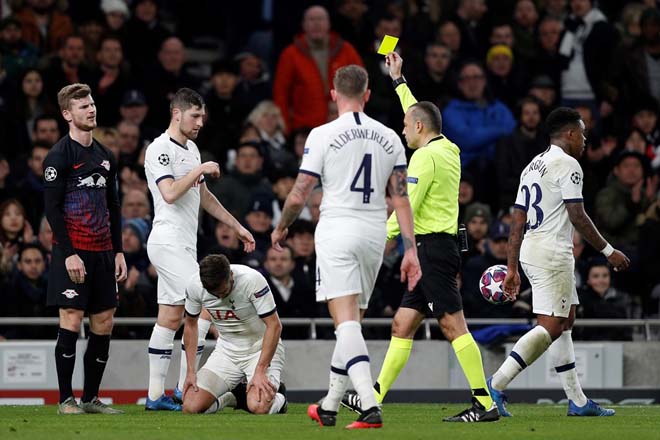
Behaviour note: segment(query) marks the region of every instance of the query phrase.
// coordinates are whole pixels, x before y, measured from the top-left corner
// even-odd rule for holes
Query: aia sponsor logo
[[[68,299],[72,299],[80,295],[73,289],[68,289],[60,293],[63,295]]]

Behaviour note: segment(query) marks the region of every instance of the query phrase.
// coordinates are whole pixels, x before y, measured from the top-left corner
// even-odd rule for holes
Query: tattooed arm
[[[318,182],[318,177],[305,173],[300,172],[297,177],[295,184],[291,191],[287,197],[281,216],[280,222],[271,234],[272,246],[281,251],[280,243],[284,241],[288,233],[288,228],[299,215],[305,205],[307,199]]]
[[[508,241],[507,262],[507,273],[502,285],[504,292],[510,297],[515,298],[519,291],[521,281],[518,270],[519,256],[527,219],[526,211],[519,209],[513,209],[512,222]]]
[[[388,184],[388,189],[391,199],[391,203],[395,210],[405,251],[403,260],[401,264],[401,280],[404,281],[408,280],[408,290],[412,291],[421,277],[421,270],[417,256],[417,252],[414,234],[413,214],[407,192],[407,172],[405,167],[394,168]]]

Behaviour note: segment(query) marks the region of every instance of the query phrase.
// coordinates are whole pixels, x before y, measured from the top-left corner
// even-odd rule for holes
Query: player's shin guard
[[[204,350],[207,334],[212,323],[210,321],[203,319],[198,319],[198,338],[195,368],[198,370],[201,357]],[[187,373],[187,362],[185,353],[185,349],[182,335],[181,346],[182,350],[181,351],[180,364],[179,379],[177,385],[178,389],[182,389]]]
[[[322,410],[337,412],[339,405],[348,385],[349,379],[346,369],[341,356],[339,341],[337,341],[333,353],[331,361],[329,384],[328,392],[321,405]]]
[[[110,335],[100,335],[90,332],[86,351],[84,357],[84,383],[83,394],[81,400],[83,403],[92,401],[98,394],[99,389],[108,358],[109,353]]]
[[[381,404],[387,393],[398,377],[400,373],[405,366],[409,358],[412,349],[413,339],[405,339],[392,336],[388,349],[376,383],[374,385],[374,392],[376,397],[377,403]]]
[[[175,331],[155,324],[149,343],[148,351],[149,355],[149,381],[148,398],[154,401],[161,397],[164,393],[165,389],[165,381],[168,369],[170,364],[174,342]]]
[[[340,324],[337,328],[337,345],[341,352],[346,365],[346,370],[356,391],[360,397],[363,410],[369,409],[378,405],[374,394],[367,347],[361,332],[361,326],[359,322],[355,321],[347,321]]]
[[[76,342],[78,338],[78,333],[60,327],[58,331],[58,336],[55,348],[56,369],[57,373],[60,396],[59,404],[63,402],[70,397],[73,397],[72,384],[72,377],[74,369],[76,354]]]
[[[481,405],[488,410],[491,407],[493,402],[488,392],[484,372],[481,354],[479,348],[470,333],[466,333],[452,341],[452,346],[471,389],[473,397],[478,400]]]
[[[549,348],[549,353],[556,371],[560,378],[564,390],[568,399],[573,401],[577,406],[582,407],[587,404],[587,399],[581,387],[575,365],[575,356],[571,329],[563,332],[561,336],[552,343]]]
[[[506,359],[492,378],[492,385],[495,390],[503,391],[514,378],[525,368],[530,365],[542,354],[546,351],[552,342],[552,338],[548,332],[544,327],[538,325],[519,339]]]

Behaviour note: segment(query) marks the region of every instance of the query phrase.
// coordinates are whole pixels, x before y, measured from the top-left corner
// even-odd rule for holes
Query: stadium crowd
[[[329,86],[337,67],[357,63],[368,69],[372,93],[365,112],[401,133],[403,115],[382,57],[375,52],[385,34],[401,38],[396,50],[406,61],[404,72],[417,99],[435,102],[442,110],[444,134],[461,148],[460,222],[466,224],[470,244],[459,280],[467,317],[531,317],[530,294],[524,282],[518,302],[496,308],[482,299],[477,286],[482,272],[492,264],[505,264],[510,216],[522,168],[548,146],[541,121],[557,105],[573,106],[581,113],[589,133],[583,158],[585,207],[607,240],[632,258],[631,270],[621,274],[611,271],[604,259],[575,233],[576,276],[581,304],[579,318],[628,318],[658,315],[660,292],[660,203],[658,196],[660,161],[660,10],[655,1],[529,0],[408,0],[258,1],[226,2],[162,0],[0,0],[0,298],[0,316],[58,316],[44,305],[53,232],[44,216],[42,163],[50,147],[65,133],[55,96],[61,87],[78,81],[91,85],[98,112],[94,137],[114,152],[120,165],[119,191],[122,202],[123,246],[129,271],[127,281],[119,286],[120,305],[116,316],[156,316],[156,274],[145,252],[153,211],[143,166],[146,146],[168,126],[168,100],[180,87],[191,87],[205,96],[208,117],[197,141],[203,159],[220,162],[224,176],[207,180],[210,191],[255,235],[257,251],[246,255],[232,229],[201,214],[198,241],[199,258],[220,251],[232,261],[260,269],[269,280],[280,317],[328,316],[314,301],[315,275],[314,234],[323,193],[318,187],[289,235],[288,246],[282,254],[270,248],[270,235],[294,182],[309,130],[336,117],[337,111],[329,97]],[[403,247],[395,242],[388,243],[367,317],[392,317],[405,291],[398,278]],[[53,337],[56,328],[0,327],[0,339]],[[584,332],[582,338],[629,339],[630,333]],[[117,337],[145,337],[144,329],[117,327]],[[283,337],[305,337],[307,332],[286,328]]]

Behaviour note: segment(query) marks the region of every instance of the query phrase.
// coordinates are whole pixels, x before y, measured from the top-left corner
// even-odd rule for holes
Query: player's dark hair
[[[424,125],[426,127],[434,133],[439,135],[442,131],[442,117],[440,111],[436,105],[428,101],[420,101],[410,107],[413,113],[414,119],[421,121]]]
[[[170,115],[176,107],[183,112],[191,108],[196,107],[202,108],[205,105],[204,100],[200,94],[193,90],[189,88],[180,88],[176,93],[172,99],[170,103]]]
[[[82,99],[90,95],[91,95],[91,88],[87,84],[77,83],[73,83],[75,84],[68,85],[62,88],[58,93],[57,97],[59,106],[61,111],[67,110],[71,110],[71,101],[74,100]]]
[[[578,126],[581,116],[577,110],[567,107],[558,107],[549,114],[545,122],[545,128],[547,133],[550,138],[555,138],[566,129]]]
[[[212,254],[205,257],[201,260],[199,265],[200,271],[200,278],[202,285],[207,291],[212,292],[221,286],[229,279],[230,273],[230,263],[226,256],[219,254]]]
[[[363,67],[356,65],[349,65],[341,68],[336,71],[333,81],[333,88],[340,94],[349,98],[360,98],[366,92],[368,83],[368,73]]]

